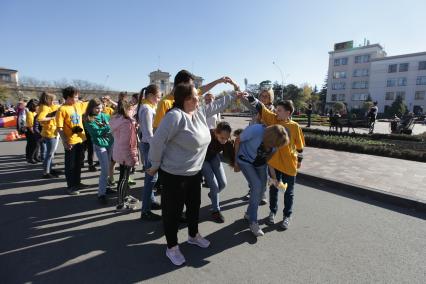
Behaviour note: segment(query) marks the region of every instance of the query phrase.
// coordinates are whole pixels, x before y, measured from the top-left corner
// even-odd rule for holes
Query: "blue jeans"
[[[151,203],[156,201],[153,191],[153,188],[158,178],[158,173],[153,176],[150,175],[145,172],[144,187],[142,193],[142,213],[150,212],[151,208]],[[152,166],[148,158],[148,156],[150,145],[149,143],[141,142],[140,145],[140,149],[142,150],[144,159],[144,164],[146,169],[148,169]]]
[[[56,151],[58,144],[58,139],[56,138],[44,138],[43,137],[45,150],[44,153],[43,165],[44,173],[50,173],[51,170],[53,166],[53,163],[54,155]]]
[[[107,181],[109,172],[110,160],[111,162],[112,148],[110,147],[103,147],[93,144],[94,149],[97,157],[99,161],[101,169],[101,172],[99,177],[99,181],[98,196],[101,196],[106,194]]]
[[[226,186],[227,182],[224,170],[220,160],[219,154],[218,154],[209,161],[204,161],[202,168],[202,173],[206,181],[206,182],[210,189],[210,195],[212,206],[213,211],[220,211],[219,198],[219,194]]]
[[[287,188],[284,194],[284,207],[283,211],[284,217],[290,217],[292,213],[293,204],[294,196],[294,185],[296,180],[296,176],[290,176],[275,169],[277,180],[287,184]],[[278,210],[278,190],[275,186],[271,185],[269,190],[270,202],[270,209],[275,215]]]
[[[257,213],[259,204],[262,196],[266,189],[267,177],[267,164],[257,167],[256,167],[251,164],[247,162],[241,161],[239,158],[237,161],[239,166],[249,185],[250,189],[250,195],[249,204],[247,210],[247,214],[249,215],[250,223],[254,223],[257,222]]]

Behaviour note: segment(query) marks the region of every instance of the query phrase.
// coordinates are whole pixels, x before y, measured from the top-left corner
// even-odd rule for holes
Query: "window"
[[[393,92],[386,92],[385,96],[385,100],[394,100],[395,98],[395,93]]]
[[[398,86],[406,86],[407,84],[407,78],[403,77],[399,78],[398,79]]]
[[[333,83],[332,85],[332,89],[335,90],[340,90],[345,89],[345,84],[346,86],[345,82],[340,82],[336,83]]]
[[[338,94],[338,101],[345,101],[345,94]]]
[[[368,76],[369,74],[369,69],[355,69],[353,73],[353,77],[361,77]]]
[[[425,98],[425,94],[426,92],[424,91],[416,91],[415,94],[415,98],[413,99],[418,100],[424,100]]]
[[[339,71],[341,72],[336,71],[335,73],[334,71],[333,77],[334,79],[345,78],[346,78],[346,72],[344,71]]]
[[[416,81],[416,85],[426,85],[426,76],[418,76]]]
[[[370,60],[370,55],[368,54],[364,55],[355,56],[355,63],[368,63]]]
[[[337,58],[339,59],[334,59],[334,66],[345,65],[347,65],[348,59],[349,58]]]
[[[11,78],[10,74],[0,74],[0,80],[3,81],[11,81]]]
[[[398,91],[400,92],[396,92],[396,97],[401,97],[403,101],[404,99],[405,101],[405,92],[403,91]]]
[[[390,64],[388,67],[388,73],[393,73],[397,72],[397,64]]]
[[[361,94],[352,94],[352,101],[366,101],[368,97],[368,94],[364,93],[359,93]]]
[[[337,101],[337,94],[332,94],[331,99],[331,101]]]
[[[418,70],[426,70],[426,61],[423,61],[419,62],[419,65]]]
[[[388,79],[386,85],[388,87],[392,87],[396,86],[396,79]]]
[[[399,65],[399,72],[404,72],[408,71],[409,65],[409,63],[402,63],[400,64]]]
[[[367,89],[368,87],[368,82],[366,81],[356,81],[358,82],[353,82],[352,87],[352,89]]]

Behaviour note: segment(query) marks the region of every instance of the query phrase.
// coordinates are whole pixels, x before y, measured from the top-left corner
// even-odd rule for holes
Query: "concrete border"
[[[360,196],[366,196],[374,200],[399,206],[408,209],[415,210],[421,212],[426,212],[426,201],[412,198],[405,196],[393,193],[388,192],[381,190],[355,184],[328,179],[310,174],[306,174],[302,172],[298,172],[297,179],[304,181],[310,182],[322,186],[328,187],[332,190],[327,190],[334,193],[347,193],[354,194]]]

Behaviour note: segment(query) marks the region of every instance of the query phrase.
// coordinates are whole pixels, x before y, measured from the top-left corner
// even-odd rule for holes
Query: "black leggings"
[[[179,220],[182,214],[184,204],[186,207],[186,216],[188,223],[188,228],[189,236],[195,237],[198,232],[199,212],[201,201],[200,173],[193,176],[183,176],[173,175],[160,169],[159,174],[161,178],[163,187],[161,198],[163,223],[168,248],[172,248],[178,244],[177,234],[179,225]]]
[[[117,187],[118,195],[118,203],[117,205],[119,206],[124,204],[124,199],[128,192],[128,181],[131,168],[131,166],[121,165],[120,163],[120,172],[119,179]]]

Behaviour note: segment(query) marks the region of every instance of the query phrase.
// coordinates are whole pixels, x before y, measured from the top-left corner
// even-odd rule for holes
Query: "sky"
[[[323,85],[328,67],[328,52],[332,50],[334,43],[354,40],[356,45],[362,44],[365,38],[372,42],[381,44],[389,56],[426,51],[426,41],[425,0],[348,0],[344,1],[334,0],[219,0],[211,1],[181,0],[177,1],[151,0],[74,0],[70,1],[50,0],[16,0],[0,2],[0,67],[19,70],[19,76],[33,77],[42,80],[81,79],[105,85],[114,90],[138,91],[149,83],[149,72],[159,69],[171,73],[172,77],[181,69],[186,69],[204,78],[207,83],[223,76],[230,76],[243,86],[245,77],[251,85],[266,80],[297,84]],[[220,86],[212,90],[218,92],[228,87]]]

